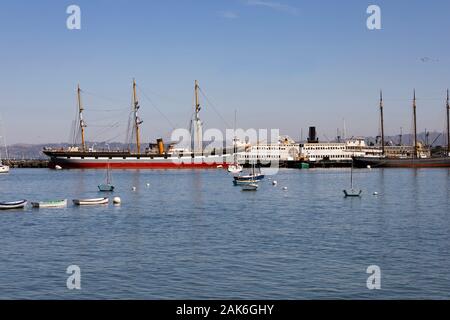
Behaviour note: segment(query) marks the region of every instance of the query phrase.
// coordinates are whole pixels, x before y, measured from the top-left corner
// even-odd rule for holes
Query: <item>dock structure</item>
[[[49,160],[43,159],[6,159],[2,161],[4,165],[6,165],[10,167],[11,168],[47,168],[49,164]]]

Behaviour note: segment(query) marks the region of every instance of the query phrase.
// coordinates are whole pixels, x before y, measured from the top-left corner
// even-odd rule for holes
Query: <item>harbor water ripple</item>
[[[342,190],[349,185],[349,169],[280,170],[279,175],[265,178],[257,192],[242,192],[240,187],[233,187],[231,176],[223,170],[122,170],[112,171],[116,190],[113,195],[122,198],[121,206],[73,207],[71,199],[101,197],[96,186],[104,180],[105,170],[82,170],[12,169],[10,173],[0,176],[0,201],[70,199],[66,209],[30,209],[0,212],[1,261],[0,266],[0,299],[395,299],[450,299],[450,171],[446,169],[392,169],[354,170],[354,181],[363,191],[362,198],[344,199]],[[368,290],[366,268],[377,264],[381,269],[381,290]],[[68,265],[78,265],[81,269],[81,290],[67,290]],[[272,186],[271,180],[278,180],[278,186]]]

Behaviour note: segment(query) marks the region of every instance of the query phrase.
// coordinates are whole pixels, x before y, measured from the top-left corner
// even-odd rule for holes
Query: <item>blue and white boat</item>
[[[264,177],[264,176],[260,171],[258,167],[258,172],[256,172],[255,165],[253,163],[251,173],[247,175],[238,175],[234,176],[234,181],[233,181],[235,185],[239,185],[257,182],[265,178]]]

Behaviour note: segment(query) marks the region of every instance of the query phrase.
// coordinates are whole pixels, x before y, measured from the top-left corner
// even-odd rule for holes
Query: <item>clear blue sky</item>
[[[75,89],[78,81],[84,90],[96,95],[84,94],[88,140],[105,140],[119,134],[116,140],[123,141],[127,111],[130,105],[132,77],[136,78],[143,91],[170,120],[171,124],[140,94],[142,110],[144,141],[167,135],[172,125],[187,126],[192,107],[193,81],[198,79],[202,88],[229,124],[233,125],[234,109],[238,109],[238,126],[244,128],[280,128],[282,132],[298,139],[301,128],[316,124],[321,136],[333,137],[345,118],[348,135],[375,135],[378,131],[378,90],[383,88],[386,100],[386,134],[397,134],[400,127],[410,132],[412,120],[410,106],[413,87],[417,89],[419,128],[444,130],[444,92],[450,85],[450,1],[387,1],[199,0],[138,1],[106,0],[40,1],[2,0],[0,4],[0,111],[9,143],[67,142],[75,109]],[[382,31],[369,31],[366,27],[366,7],[375,3],[382,8]],[[71,4],[80,5],[82,13],[82,30],[74,31],[66,29],[66,7]],[[204,105],[202,116],[206,127],[224,128],[225,124],[209,105]],[[103,126],[122,121],[116,132],[103,133]],[[114,110],[102,114],[99,110]]]

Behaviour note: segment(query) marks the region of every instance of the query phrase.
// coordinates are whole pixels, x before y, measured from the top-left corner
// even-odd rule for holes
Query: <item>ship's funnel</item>
[[[308,143],[318,143],[319,141],[316,135],[316,127],[309,127]]]
[[[165,153],[163,140],[164,139],[161,138],[157,139],[158,150],[159,154],[163,154]]]

